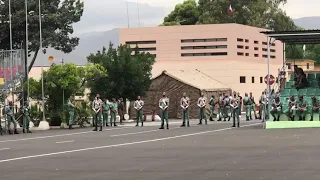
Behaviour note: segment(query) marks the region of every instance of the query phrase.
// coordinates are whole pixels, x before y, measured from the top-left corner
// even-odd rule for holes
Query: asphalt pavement
[[[8,135],[0,136],[0,175],[1,179],[9,180],[24,179],[41,180],[46,179],[71,180],[75,179],[80,180],[103,180],[107,179],[116,180],[151,180],[163,179],[182,180],[206,179],[229,180],[256,180],[265,179],[284,180],[319,179],[320,160],[319,153],[320,142],[317,138],[320,134],[320,129],[285,129],[265,130],[259,121],[241,121],[241,128],[231,128],[231,122],[209,122],[209,125],[196,125],[198,121],[192,121],[191,126],[180,128],[180,123],[176,121],[170,125],[170,129],[159,130],[157,122],[145,123],[146,127],[135,127],[129,124],[115,128],[106,128],[101,132],[93,132],[91,128],[68,130],[61,130],[37,131],[32,134]]]

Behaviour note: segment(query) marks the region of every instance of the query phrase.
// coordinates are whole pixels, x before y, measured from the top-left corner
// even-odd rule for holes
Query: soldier
[[[231,102],[230,105],[230,106],[232,110],[233,122],[233,126],[231,127],[236,127],[236,120],[237,122],[237,127],[240,127],[239,110],[238,112],[239,105],[238,107],[239,103],[239,99],[235,97],[234,97]]]
[[[101,99],[100,100],[100,96],[101,95],[97,94],[95,99],[94,100],[92,104],[92,108],[95,114],[95,129],[92,131],[97,131],[98,127],[98,123],[100,127],[100,130],[98,131],[102,131],[102,124],[101,120],[102,112],[102,105],[103,103]]]
[[[266,115],[266,96],[264,91],[263,90],[261,97],[260,95],[259,103],[260,107],[259,109],[259,113],[260,119],[263,119],[261,120],[265,121]]]
[[[8,130],[9,134],[19,134],[17,130],[17,124],[15,120],[15,118],[13,112],[13,104],[11,100],[8,105],[5,108],[5,112],[7,116]],[[11,121],[14,125],[14,132],[11,132],[10,127]]]
[[[240,104],[239,102],[239,109],[238,107],[239,113],[238,112],[239,116],[240,117],[241,117],[242,107],[243,98],[242,97],[238,91],[237,96],[239,99]]]
[[[224,97],[220,94],[219,95],[219,99],[218,103],[219,107],[218,110],[218,114],[219,118],[218,121],[222,121],[221,120],[224,115],[223,112],[223,108],[224,104],[223,101]]]
[[[23,108],[23,132],[24,134],[26,129],[27,131],[25,132],[29,133],[33,133],[29,130],[30,122],[30,111],[29,104],[26,100],[24,107]]]
[[[212,95],[209,102],[210,108],[210,119],[208,120],[213,121],[214,121],[213,118],[214,114],[215,100],[213,95]]]
[[[102,108],[103,112],[102,110],[103,118],[103,126],[104,126],[108,127],[109,125],[108,126],[109,111],[109,103],[108,99],[104,98],[103,101]]]
[[[305,118],[308,106],[307,102],[304,100],[303,96],[299,96],[299,100],[297,102],[297,113],[299,116],[299,120],[305,120]]]
[[[230,97],[227,95],[225,95],[224,102],[224,120],[225,122],[227,117],[228,119],[229,122],[231,118],[230,105]]]
[[[284,112],[288,118],[292,120],[293,121],[294,121],[296,113],[296,101],[294,97],[295,96],[290,96],[290,97],[287,103],[288,108],[289,109]]]
[[[166,121],[167,129],[169,129],[168,118],[168,112],[169,102],[169,98],[167,97],[165,92],[163,92],[163,96],[164,97],[160,98],[159,102],[159,106],[161,110],[161,127],[158,129],[164,129],[164,121]]]
[[[250,92],[250,97],[249,97],[252,104],[251,103],[250,116],[250,120],[252,120],[251,110],[252,111],[254,112],[255,119],[257,119],[256,108],[256,104],[254,98],[252,94],[252,92]]]
[[[315,112],[319,112],[320,107],[319,102],[315,96],[313,96],[312,99],[312,104],[311,117],[310,121],[313,121],[313,116]],[[319,114],[319,121],[320,119],[320,112]]]
[[[187,126],[190,127],[189,120],[189,109],[188,109],[190,104],[190,100],[189,97],[186,96],[186,93],[183,93],[183,96],[180,101],[180,105],[182,109],[182,116],[183,122],[181,126],[181,127],[185,127],[185,123],[187,120]]]
[[[200,110],[199,115],[199,121],[198,125],[201,125],[202,123],[203,118],[205,120],[205,124],[207,125],[206,112],[206,98],[204,97],[204,93],[201,93],[201,97],[198,100],[197,104],[200,109],[198,110]]]
[[[124,124],[123,123],[124,115],[124,105],[123,98],[120,98],[118,102],[118,114],[120,117],[120,125]]]
[[[250,114],[251,101],[250,98],[249,98],[247,93],[245,93],[245,97],[243,99],[243,103],[245,107],[246,111],[246,121],[249,121],[250,116],[251,112]]]
[[[111,120],[110,118],[110,123],[111,127],[113,125],[114,127],[118,126],[116,124],[116,118],[117,114],[118,106],[116,99],[117,98],[112,98],[112,102],[109,104],[110,110]]]
[[[136,101],[134,103],[134,110],[135,108],[137,115],[136,113],[137,121],[136,126],[139,126],[139,121],[141,122],[141,126],[143,126],[143,111],[144,101],[142,101],[140,96],[138,96]]]
[[[74,116],[75,107],[73,103],[72,105],[71,99],[69,99],[68,104],[69,119],[68,123],[69,127],[69,129],[73,129],[72,124],[73,124]]]
[[[272,121],[279,121],[280,116],[282,112],[282,102],[280,101],[280,97],[277,97],[273,100],[270,113],[273,116],[274,120]],[[277,118],[276,116],[277,114]]]

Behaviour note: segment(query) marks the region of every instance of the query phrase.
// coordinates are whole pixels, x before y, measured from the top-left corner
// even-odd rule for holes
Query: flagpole
[[[127,7],[127,19],[128,23],[127,21],[128,25],[128,29],[130,26],[129,14],[128,1],[126,1]]]
[[[29,77],[28,72],[29,74],[28,56],[28,42],[29,44],[28,35],[28,0],[25,0],[25,12],[26,28],[26,37],[25,42],[26,40],[25,45],[26,47],[25,48],[26,50],[25,55],[26,53],[25,62],[26,60],[25,65],[25,71],[27,72],[25,72],[27,80],[27,100],[29,104],[29,95],[30,91],[29,84]]]
[[[44,88],[43,73],[43,62],[41,59],[41,72],[42,76],[41,76],[42,92],[42,106],[43,116],[42,120],[45,121],[46,121],[45,114],[44,92]],[[41,10],[41,0],[39,0],[39,28],[40,38],[40,42],[39,51],[41,52],[43,47],[42,46],[42,19],[41,15],[42,17]]]
[[[140,17],[139,4],[138,0],[137,1],[137,5],[138,19],[139,27],[141,27],[140,24]]]

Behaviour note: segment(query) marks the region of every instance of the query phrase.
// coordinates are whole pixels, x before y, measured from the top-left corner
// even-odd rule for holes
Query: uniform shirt
[[[5,113],[8,115],[13,115],[13,113],[12,108],[8,105],[6,105],[5,108]]]
[[[274,100],[272,104],[272,107],[274,107],[279,110],[283,109],[282,108],[282,103],[279,99],[279,102],[277,102]]]
[[[189,97],[182,97],[180,101],[180,105],[185,108],[185,107],[189,106],[190,102],[190,101]]]
[[[30,114],[30,110],[29,106],[25,105],[23,109],[23,112],[25,116],[29,116]]]
[[[245,96],[243,100],[244,104],[245,105],[251,105],[251,103],[250,98],[246,96],[246,98]]]
[[[202,107],[206,105],[206,98],[204,97],[200,97],[198,100],[198,104],[201,108]]]
[[[68,101],[68,110],[73,112],[74,110],[74,105],[70,102],[72,101]]]
[[[252,104],[256,104],[253,96],[252,97],[251,95],[250,100]]]
[[[319,107],[319,101],[316,99],[314,102],[313,99],[311,105],[312,103],[312,107]]]
[[[223,107],[224,103],[223,100],[223,96],[220,96],[219,99],[219,106],[222,107]]]
[[[92,106],[95,110],[99,110],[101,107],[103,103],[101,99],[95,99],[93,102]]]
[[[137,109],[142,109],[144,104],[144,101],[140,100],[136,100],[134,103],[134,108]]]
[[[259,100],[260,104],[265,104],[266,100],[266,95],[261,95]]]
[[[291,101],[290,98],[287,103],[288,108],[290,109],[296,104],[296,100]]]
[[[302,108],[306,107],[307,103],[305,100],[298,100],[297,103],[300,108]]]
[[[214,100],[215,99],[211,97],[210,100],[209,104],[211,105],[209,106],[214,106],[215,105]]]
[[[165,97],[161,98],[159,101],[159,106],[162,108],[166,108],[164,107],[169,106],[169,98]]]
[[[109,109],[109,103],[110,102],[106,101],[102,103],[102,108],[104,112],[108,111]]]
[[[114,113],[117,113],[118,107],[118,106],[117,102],[111,102],[110,104],[109,102],[109,106],[110,110]]]
[[[238,107],[238,104],[239,102],[236,97],[235,100],[230,103],[231,107],[235,109],[239,108]]]
[[[228,97],[227,96],[224,100],[224,102],[225,106],[229,106],[230,104],[230,98]]]

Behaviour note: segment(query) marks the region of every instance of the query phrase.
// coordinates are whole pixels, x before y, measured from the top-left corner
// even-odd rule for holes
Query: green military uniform
[[[223,108],[224,114],[224,120],[225,122],[227,117],[229,122],[231,117],[230,106],[230,98],[229,97],[225,97],[224,100],[224,110]]]
[[[246,119],[248,122],[250,118],[251,102],[250,98],[247,96],[246,95],[243,99],[243,101],[246,111]]]
[[[311,117],[310,121],[313,121],[314,113],[317,113],[318,111],[319,115],[319,122],[320,120],[320,115],[319,104],[319,100],[317,99],[313,100],[312,99],[312,104]]]
[[[187,125],[188,127],[190,126],[189,119],[189,108],[188,108],[190,103],[190,99],[187,97],[182,97],[180,101],[180,105],[182,109],[182,118],[183,122],[181,126],[183,127],[185,126],[185,122],[187,121]]]
[[[295,106],[296,102],[295,100],[291,101],[290,98],[287,103],[288,109],[284,112],[288,118],[292,120],[293,122],[294,120],[294,118],[296,114],[296,108]]]
[[[251,103],[250,110],[250,119],[252,120],[251,112],[253,111],[254,113],[255,119],[257,119],[256,108],[256,104],[253,96],[251,96],[250,99]]]
[[[274,119],[274,121],[279,121],[280,116],[282,112],[282,103],[281,101],[277,102],[274,100],[272,104],[272,108],[271,106],[272,110],[271,108],[270,113],[273,117]],[[276,116],[277,114],[277,118]]]
[[[161,110],[161,125],[160,129],[163,129],[164,127],[164,121],[166,121],[167,129],[169,129],[168,118],[168,110],[169,102],[169,98],[165,97],[164,97],[160,99],[159,102],[159,106]]]
[[[297,110],[297,115],[299,116],[299,120],[305,120],[305,117],[307,112],[307,108],[306,108],[303,110],[301,110],[297,108],[296,112]],[[298,100],[297,103],[298,107],[305,107],[307,104],[308,103],[304,100]]]
[[[72,129],[73,119],[74,121],[74,115],[75,107],[71,102],[69,99],[68,105],[69,119],[68,123],[69,127],[69,129]]]
[[[214,98],[211,97],[210,102],[209,100],[210,110],[210,120],[213,121],[213,120],[214,116],[213,118],[214,114],[214,109],[215,105]]]
[[[240,102],[240,100],[238,97],[234,99],[230,104],[230,105],[232,109],[233,125],[232,127],[236,127],[236,121],[237,123],[237,127],[241,126],[240,125],[239,110],[238,110]]]
[[[198,100],[198,105],[200,109],[199,114],[199,123],[198,123],[199,125],[202,124],[202,120],[204,119],[205,120],[205,124],[207,124],[206,111],[206,98],[204,97],[200,97]]]
[[[110,121],[111,127],[112,125],[117,126],[116,123],[116,118],[118,109],[118,105],[117,102],[111,102],[109,105],[110,110],[110,114],[111,118]]]
[[[267,113],[266,108],[266,97],[263,93],[263,95],[261,95],[259,100],[260,106],[259,111],[260,119],[262,119],[264,121],[266,117],[266,111]]]
[[[143,126],[143,111],[144,101],[140,100],[136,100],[134,104],[134,108],[136,109],[136,114],[137,112],[136,116],[137,120],[136,125],[137,126],[139,125],[139,121],[141,122],[141,126]]]
[[[103,126],[109,126],[108,124],[108,120],[109,116],[108,118],[109,112],[109,103],[110,102],[106,101],[104,103],[103,101],[102,107],[103,121]]]
[[[218,111],[219,116],[219,120],[217,121],[221,121],[222,117],[226,116],[224,114],[224,109],[223,111],[224,107],[224,100],[223,102],[224,97],[222,96],[219,97],[219,103],[218,101],[219,106]]]
[[[10,130],[10,127],[11,121],[14,125],[14,133],[17,134],[18,134],[17,131],[17,123],[16,123],[12,107],[11,108],[8,104],[5,108],[5,112],[7,116],[7,125],[9,133],[12,134]]]
[[[25,133],[25,128],[27,131],[27,133],[31,133],[30,129],[29,131],[30,121],[30,109],[27,103],[23,108],[23,133]]]
[[[92,107],[95,112],[95,127],[94,131],[98,131],[97,130],[98,125],[100,127],[100,131],[102,131],[102,121],[101,123],[102,119],[101,121],[102,111],[102,105],[103,103],[101,99],[95,99],[93,102]]]

